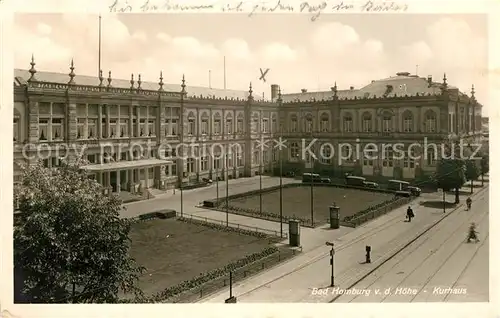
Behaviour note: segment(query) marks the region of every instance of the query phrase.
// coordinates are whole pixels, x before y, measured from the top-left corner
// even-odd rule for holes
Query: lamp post
[[[219,178],[218,167],[216,167],[216,191],[217,205],[219,202]],[[219,163],[220,165],[220,160]]]
[[[183,190],[182,177],[181,175],[180,187],[180,191],[181,207],[180,211],[181,209],[181,217],[183,217]]]
[[[259,198],[260,214],[262,214],[262,161],[263,157],[262,152],[262,148],[260,153],[259,160]]]
[[[311,173],[310,193],[310,204],[311,222],[311,226],[314,227],[314,184],[315,180],[313,175],[314,173],[314,159],[311,157],[312,164]]]
[[[330,242],[325,242],[326,245],[331,247],[330,253],[331,259],[330,257],[331,273],[331,278],[330,287],[333,287],[334,285],[334,256],[335,254],[334,243]]]
[[[443,195],[442,197],[443,205],[443,213],[447,212],[446,211],[446,204],[445,191],[443,187],[442,191]]]
[[[229,219],[229,212],[228,197],[229,189],[228,185],[229,183],[228,176],[229,178],[227,156],[225,156],[225,164],[226,178],[225,176],[226,182],[226,196],[225,200],[226,212],[226,227],[228,227]]]
[[[279,149],[279,163],[280,167],[279,171],[280,175],[280,202],[279,206],[280,216],[280,237],[283,237],[283,197],[282,186],[283,188],[282,179],[283,171],[282,160],[281,149]]]

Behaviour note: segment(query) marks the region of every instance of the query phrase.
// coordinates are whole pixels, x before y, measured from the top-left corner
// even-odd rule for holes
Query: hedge
[[[150,220],[155,219],[165,219],[172,218],[176,217],[176,210],[166,209],[164,210],[156,211],[142,214],[133,218],[130,218],[129,221],[133,223],[137,222]]]
[[[165,289],[165,290],[142,299],[126,299],[119,301],[122,303],[155,303],[164,302],[173,297],[187,291],[213,280],[226,275],[230,272],[234,271],[275,253],[279,250],[275,245],[271,247],[268,247],[261,251],[247,256],[234,262],[228,264],[223,267],[201,274],[189,280],[186,280],[179,284]]]
[[[250,230],[241,228],[237,228],[223,225],[216,223],[200,220],[193,219],[184,217],[180,217],[176,220],[183,222],[200,225],[208,227],[217,230],[227,232],[235,232],[239,234],[247,235],[256,237],[261,238],[267,238],[272,237],[265,233]]]

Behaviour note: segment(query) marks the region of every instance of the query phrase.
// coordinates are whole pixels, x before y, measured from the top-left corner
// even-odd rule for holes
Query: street
[[[405,206],[397,209],[343,235],[334,235],[335,231],[330,232],[330,240],[336,244],[335,264],[335,285],[342,289],[347,289],[369,272],[374,270],[393,255],[410,243],[420,234],[424,240],[427,235],[426,231],[439,220],[443,219],[445,224],[465,221],[472,213],[465,214],[464,208],[461,203],[455,211],[449,208],[446,214],[438,209],[422,207],[414,208],[417,217],[410,223],[404,222]],[[233,294],[238,298],[238,302],[248,303],[261,302],[266,303],[289,302],[330,302],[336,295],[314,295],[313,292],[328,287],[330,283],[329,249],[324,242],[315,239],[315,245],[302,254],[283,264],[242,282],[236,282],[233,288]],[[475,209],[483,214],[487,211],[487,197],[488,187],[475,192]],[[202,302],[217,303],[223,303],[228,294],[227,289],[202,300]],[[372,247],[371,264],[363,264],[365,257],[365,248],[368,244]],[[466,236],[467,223],[462,230],[458,228],[462,241]],[[483,219],[478,227],[483,231],[487,231],[487,224]],[[444,250],[450,250],[448,244]],[[468,275],[462,275],[464,280]],[[447,234],[438,234],[442,237]],[[421,283],[417,281],[413,285]]]

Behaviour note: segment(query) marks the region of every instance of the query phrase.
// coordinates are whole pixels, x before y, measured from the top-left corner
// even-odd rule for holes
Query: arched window
[[[411,112],[409,111],[405,111],[403,115],[403,131],[406,132],[412,132],[413,130],[413,116]]]
[[[320,117],[320,128],[321,132],[325,132],[329,131],[329,117],[327,113],[322,113]]]
[[[371,132],[372,130],[372,116],[369,112],[365,112],[362,117],[362,131],[365,132]]]
[[[298,130],[298,120],[297,115],[293,114],[290,118],[290,132],[297,132]]]
[[[305,132],[310,133],[314,132],[313,131],[313,119],[311,114],[308,114],[305,118]]]
[[[201,116],[201,129],[200,133],[203,135],[207,135],[209,132],[209,117],[207,113],[208,112],[203,112]]]
[[[222,131],[222,118],[220,112],[216,112],[214,116],[213,129],[214,129],[213,132],[215,135],[220,135]]]
[[[428,110],[425,115],[425,131],[431,133],[436,132],[437,125],[436,118],[436,114],[434,111],[430,110]]]
[[[382,131],[387,133],[392,131],[392,114],[391,114],[387,112],[385,113],[384,113],[382,117]]]
[[[225,133],[228,134],[228,135],[233,133],[233,118],[232,113],[229,112],[226,116],[225,127]]]
[[[242,113],[239,113],[237,116],[237,123],[236,132],[240,134],[244,132],[244,117]]]
[[[190,112],[188,115],[188,132],[187,130],[188,135],[194,135],[196,130],[196,120],[195,116],[193,112]]]
[[[348,113],[344,115],[343,120],[343,131],[346,132],[352,132],[353,130],[353,119],[351,114],[349,113]]]

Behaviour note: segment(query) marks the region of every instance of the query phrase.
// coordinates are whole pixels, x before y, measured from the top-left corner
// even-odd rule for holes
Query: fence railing
[[[237,284],[249,277],[274,266],[293,257],[300,252],[297,249],[281,248],[278,251],[266,257],[245,266],[237,269],[232,272],[232,285]],[[164,301],[164,303],[192,303],[200,301],[203,298],[220,291],[226,288],[229,289],[230,280],[229,277],[229,273],[226,275],[218,278],[201,285],[170,298]],[[238,297],[235,293],[233,296]],[[229,291],[227,297],[229,299]]]
[[[221,220],[195,215],[183,213],[182,216],[183,218],[188,219],[196,220],[208,223],[212,223],[239,229],[262,233],[277,237],[280,237],[280,230],[275,230],[267,229],[254,226],[250,226],[237,223],[229,222],[224,221],[226,220]],[[288,233],[283,230],[283,239],[288,239]],[[177,212],[177,217],[181,217],[180,212]]]

